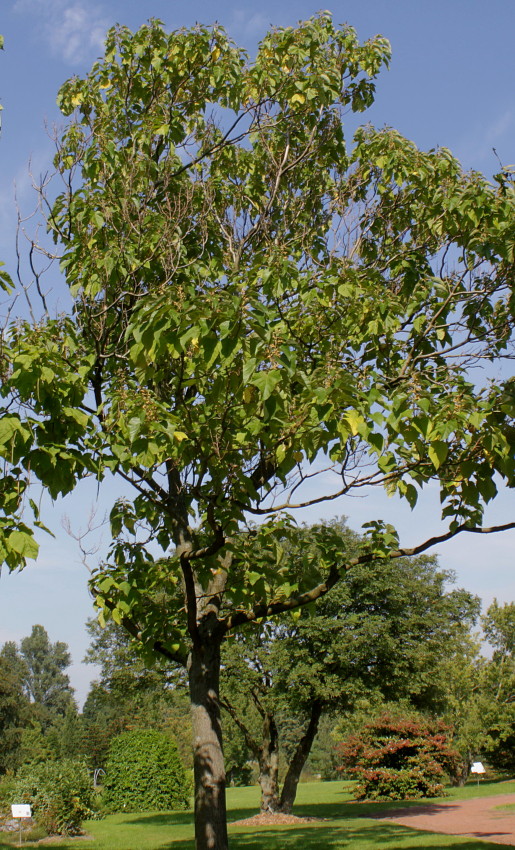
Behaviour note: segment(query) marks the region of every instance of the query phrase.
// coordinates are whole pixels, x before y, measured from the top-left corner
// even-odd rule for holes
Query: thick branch
[[[299,608],[326,595],[339,580],[345,572],[355,566],[373,561],[397,559],[403,557],[410,557],[424,552],[433,546],[453,538],[462,532],[488,534],[515,529],[515,521],[502,525],[485,528],[479,527],[469,527],[464,524],[444,534],[432,537],[415,547],[395,549],[383,556],[371,551],[350,559],[346,563],[332,566],[326,579],[310,590],[296,596],[292,596],[284,599],[258,605],[248,611],[238,611],[222,620],[224,633],[229,631],[248,622],[270,617]]]
[[[323,703],[321,700],[314,700],[311,706],[310,719],[306,729],[297,745],[295,752],[290,762],[285,778],[282,789],[279,808],[282,812],[291,813],[295,799],[299,780],[306,761],[311,751],[312,746],[318,730],[319,721],[322,713]]]
[[[259,743],[252,736],[248,728],[242,721],[233,705],[228,700],[226,697],[220,697],[219,702],[220,706],[228,713],[241,732],[247,746],[257,759],[259,759],[261,750]]]

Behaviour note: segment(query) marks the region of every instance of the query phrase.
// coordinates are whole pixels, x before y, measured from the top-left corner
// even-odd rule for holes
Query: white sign
[[[480,762],[474,762],[472,765],[471,769],[471,773],[480,774],[481,774],[485,773],[485,769],[482,763]]]
[[[26,804],[15,804],[11,806],[12,816],[14,818],[28,818],[32,817],[30,805]]]

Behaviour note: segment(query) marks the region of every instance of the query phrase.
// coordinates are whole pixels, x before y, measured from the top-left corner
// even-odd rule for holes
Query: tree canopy
[[[188,667],[195,730],[197,848],[226,848],[221,737],[217,703],[219,650],[225,635],[248,622],[298,608],[328,593],[348,567],[374,559],[416,554],[463,531],[492,532],[515,524],[482,528],[483,508],[496,496],[498,479],[514,484],[514,382],[478,368],[512,355],[515,191],[509,172],[501,172],[493,185],[477,173],[465,173],[446,148],[424,152],[390,128],[361,127],[350,141],[345,136],[346,113],[361,113],[373,102],[375,79],[390,57],[390,45],[380,35],[361,44],[351,26],[335,27],[326,12],[292,28],[269,30],[252,60],[217,26],[166,33],[156,20],[134,33],[121,26],[108,32],[104,55],[84,78],[74,77],[60,89],[59,104],[69,123],[57,140],[55,167],[64,184],[54,203],[42,196],[73,302],[71,315],[12,325],[4,332],[0,450],[6,466],[0,493],[0,556],[13,568],[37,552],[22,497],[29,474],[38,478],[53,497],[69,492],[84,475],[115,473],[135,488],[135,498],[118,500],[111,513],[113,549],[91,583],[98,606],[153,649]],[[420,490],[430,484],[439,488],[448,531],[407,550],[379,517],[372,516],[360,552],[350,559],[335,529],[317,531],[317,561],[309,551],[286,558],[295,509],[382,487],[415,507]]]
[[[43,625],[34,625],[30,635],[23,638],[19,647],[12,641],[4,644],[0,653],[0,657],[20,684],[25,695],[32,704],[39,709],[38,720],[45,725],[58,715],[64,716],[68,707],[74,706],[73,693],[66,670],[71,665],[71,657],[66,643],[59,641],[52,644]]]

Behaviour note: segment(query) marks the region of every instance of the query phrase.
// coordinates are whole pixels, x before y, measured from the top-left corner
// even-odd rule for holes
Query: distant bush
[[[44,763],[28,765],[20,770],[13,792],[12,802],[31,804],[33,817],[49,834],[76,835],[80,833],[82,821],[94,815],[92,809],[93,795],[92,782],[86,766],[81,762],[69,759],[59,761],[51,761]]]
[[[106,768],[106,776],[104,782],[104,805],[108,811],[157,811],[186,808],[189,803],[191,785],[179,756],[175,742],[166,734],[153,730],[137,730],[123,733],[111,742]]]
[[[446,773],[451,773],[460,757],[448,744],[448,727],[441,723],[384,714],[365,725],[359,733],[351,736],[337,747],[341,763],[340,770],[348,776],[358,778],[358,783],[353,791],[356,799],[397,800],[441,796],[444,790],[443,780]]]
[[[0,777],[0,817],[6,817],[11,815],[11,806],[13,799],[13,794],[16,787],[17,781],[11,771],[10,771]]]

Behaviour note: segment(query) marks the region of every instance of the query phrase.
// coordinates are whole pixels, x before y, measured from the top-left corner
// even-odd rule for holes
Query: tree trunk
[[[259,782],[261,789],[261,802],[260,806],[261,812],[273,812],[278,811],[279,802],[278,797],[278,732],[274,717],[267,713],[264,718],[263,727],[263,743],[260,749],[259,758]]]
[[[471,754],[469,753],[467,757],[464,757],[462,762],[455,770],[450,777],[451,785],[454,787],[462,787],[465,785],[469,775],[472,762]]]
[[[279,806],[279,810],[284,813],[291,813],[296,796],[298,784],[302,770],[309,755],[313,742],[318,730],[318,726],[323,707],[321,701],[315,700],[312,705],[310,718],[307,729],[299,742],[294,755],[289,765],[283,786]]]
[[[219,704],[220,641],[209,634],[201,645],[191,651],[188,661],[188,670],[193,732],[195,803],[195,850],[228,850],[228,844],[226,820],[225,775]]]

